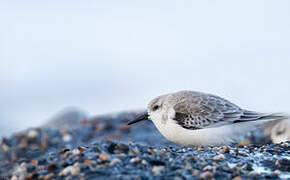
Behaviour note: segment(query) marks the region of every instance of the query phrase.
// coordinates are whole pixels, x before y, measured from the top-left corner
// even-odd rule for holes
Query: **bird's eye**
[[[155,111],[160,107],[157,105],[155,105],[152,110]]]

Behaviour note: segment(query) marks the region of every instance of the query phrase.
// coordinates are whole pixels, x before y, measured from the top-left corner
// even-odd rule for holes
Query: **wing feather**
[[[174,119],[178,124],[187,129],[192,129],[192,130],[208,128],[217,127],[230,124],[237,123],[247,122],[252,121],[276,119],[280,118],[285,118],[287,117],[280,114],[264,114],[256,112],[241,109],[241,108],[234,104],[220,97],[208,94],[198,93],[193,93],[189,94],[186,94],[186,96],[181,98],[178,102],[174,107],[175,113],[175,117]]]

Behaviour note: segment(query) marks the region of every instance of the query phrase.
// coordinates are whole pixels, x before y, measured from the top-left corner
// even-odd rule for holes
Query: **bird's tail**
[[[241,120],[245,122],[256,121],[261,121],[259,120],[267,121],[280,120],[289,119],[289,115],[285,113],[274,113],[268,114],[260,113],[252,111],[245,110],[243,113],[242,117],[241,115]]]
[[[262,117],[261,116],[261,120],[280,120],[289,119],[289,115],[285,113],[271,113],[273,114],[266,115]]]

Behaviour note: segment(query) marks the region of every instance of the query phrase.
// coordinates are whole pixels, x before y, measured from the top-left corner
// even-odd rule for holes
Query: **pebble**
[[[191,172],[193,173],[191,174],[196,176],[200,174],[200,171],[196,169],[195,169]]]
[[[72,140],[72,136],[69,134],[65,134],[63,137],[63,141],[66,142],[71,142]]]
[[[209,171],[213,169],[213,167],[209,165],[208,165],[204,167],[203,170],[204,171]]]
[[[10,151],[8,150],[10,149],[8,145],[8,144],[5,143],[4,138],[2,141],[1,147],[4,152]]]
[[[200,178],[207,179],[213,178],[213,174],[211,172],[207,171],[205,172],[204,172],[200,174]]]
[[[141,164],[146,165],[148,164],[147,161],[143,159],[141,162]]]
[[[119,163],[121,163],[121,160],[118,158],[113,158],[111,162],[110,161],[110,166],[113,166]]]
[[[222,154],[229,153],[230,151],[230,147],[229,146],[225,146],[220,152]]]
[[[248,146],[250,143],[251,142],[247,139],[243,141],[238,144],[238,146]]]
[[[12,176],[10,180],[18,180],[18,177],[16,176]]]
[[[80,154],[80,150],[78,149],[73,149],[72,152],[73,155],[79,155]]]
[[[277,170],[273,171],[273,174],[276,175],[280,175],[281,173],[281,171],[280,170]]]
[[[252,165],[248,163],[246,164],[242,167],[248,171],[252,171],[253,169]]]
[[[50,173],[44,176],[44,180],[51,180],[54,176],[54,174],[52,173]]]
[[[82,146],[78,146],[78,150],[81,152],[83,152],[87,150],[88,149]]]
[[[80,167],[73,167],[71,170],[71,175],[75,176],[76,175],[80,173]]]
[[[36,160],[32,160],[29,162],[33,165],[37,165],[38,163],[38,161]]]
[[[130,159],[130,163],[135,164],[142,162],[140,161],[142,160],[138,157]]]
[[[108,161],[109,159],[108,155],[104,154],[105,153],[101,153],[100,155],[99,153],[99,159],[102,161]]]
[[[241,180],[243,179],[239,176],[237,176],[232,179],[233,180]]]
[[[225,158],[226,157],[222,154],[221,154],[214,156],[213,159],[216,160],[224,160]]]
[[[57,170],[57,168],[56,164],[52,163],[53,164],[49,164],[47,167],[48,172],[49,171],[53,171]]]
[[[259,177],[260,175],[260,173],[253,171],[251,173],[250,171],[250,176],[255,177]]]
[[[86,159],[83,163],[89,166],[93,163],[92,162],[90,159]]]
[[[74,166],[68,166],[62,170],[58,175],[59,176],[66,176],[72,171],[73,167]]]
[[[153,166],[152,170],[153,174],[158,175],[156,174],[161,174],[162,170],[163,172],[165,168],[164,166]]]
[[[35,137],[39,136],[39,132],[35,129],[31,129],[33,130],[29,130],[28,134],[27,134],[29,138],[37,138]]]
[[[118,143],[116,147],[116,148],[122,152],[126,152],[125,153],[129,151],[129,146],[125,144],[121,143]]]

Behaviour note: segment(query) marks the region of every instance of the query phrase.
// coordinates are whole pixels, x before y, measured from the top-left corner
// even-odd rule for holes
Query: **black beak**
[[[134,120],[133,120],[129,122],[128,121],[128,125],[130,125],[141,121],[144,120],[148,119],[149,117],[148,113],[146,111],[146,113],[141,115]]]

